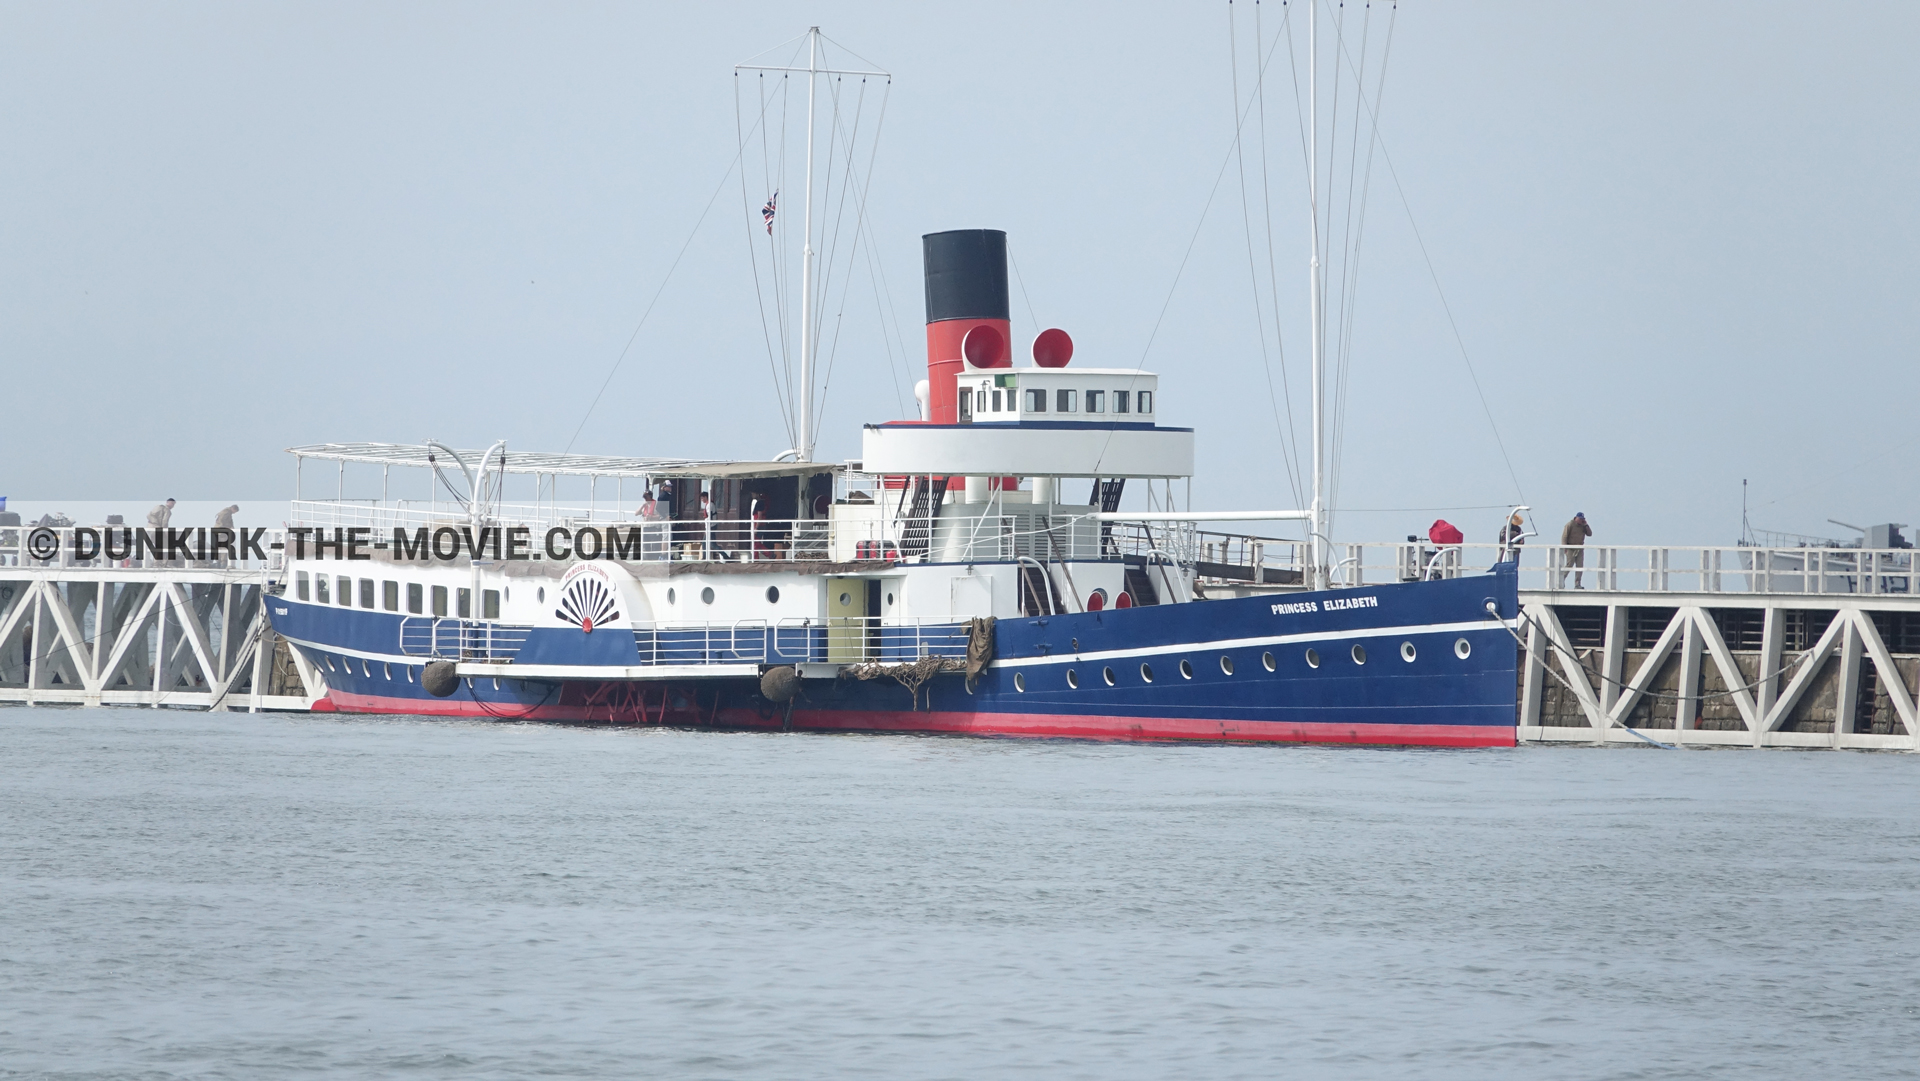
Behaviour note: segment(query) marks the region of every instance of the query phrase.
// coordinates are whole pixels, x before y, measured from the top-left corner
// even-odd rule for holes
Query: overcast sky
[[[1305,177],[1284,43],[1268,71],[1266,149],[1276,283],[1269,283],[1258,165],[1220,177],[1236,125],[1226,3],[1056,6],[971,2],[963,5],[5,4],[0,22],[0,494],[31,500],[288,499],[293,445],[347,439],[564,449],[631,336],[634,343],[572,449],[590,453],[761,458],[787,447],[746,244],[767,193],[758,172],[741,192],[733,66],[815,25],[893,75],[866,208],[884,288],[879,299],[862,254],[831,307],[840,334],[818,456],[858,456],[858,424],[905,415],[924,355],[918,236],[983,225],[1007,230],[1027,292],[1014,294],[1016,339],[1059,325],[1077,340],[1076,363],[1162,372],[1160,421],[1199,429],[1199,508],[1293,505],[1273,403],[1291,394],[1305,450]],[[1920,5],[1431,3],[1347,4],[1348,52],[1378,65],[1392,24],[1379,116],[1349,341],[1337,530],[1349,539],[1393,539],[1445,516],[1491,541],[1502,503],[1525,497],[1547,530],[1584,509],[1601,543],[1722,543],[1738,536],[1743,477],[1758,526],[1847,537],[1825,521],[1920,521],[1920,449],[1915,439]],[[1241,100],[1253,93],[1253,7],[1237,4]],[[1255,291],[1282,308],[1264,357]],[[1268,2],[1260,15],[1270,45],[1287,9]]]

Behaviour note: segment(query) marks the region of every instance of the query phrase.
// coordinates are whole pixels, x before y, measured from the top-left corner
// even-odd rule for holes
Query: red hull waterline
[[[917,733],[1095,740],[1241,742],[1282,742],[1406,746],[1473,747],[1513,747],[1516,743],[1516,729],[1506,726],[1244,722],[1227,720],[1038,714],[887,711],[836,711],[796,709],[785,722],[794,730]],[[550,705],[519,707],[454,698],[435,700],[353,694],[334,690],[311,707],[317,712],[342,712],[585,723],[621,723],[764,730],[782,728],[784,718],[743,708],[666,710],[664,699],[659,711],[616,710],[603,705]]]

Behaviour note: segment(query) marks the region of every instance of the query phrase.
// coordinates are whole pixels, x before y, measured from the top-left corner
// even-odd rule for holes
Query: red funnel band
[[[1011,368],[1012,360],[1008,346],[1011,329],[1008,321],[997,319],[950,319],[927,324],[927,345],[929,392],[929,420],[936,424],[957,424],[956,380],[970,361],[975,368]],[[989,340],[983,336],[976,340],[971,333],[977,328],[992,329],[998,344],[997,351],[990,352],[982,348]],[[962,359],[984,354],[986,362]]]

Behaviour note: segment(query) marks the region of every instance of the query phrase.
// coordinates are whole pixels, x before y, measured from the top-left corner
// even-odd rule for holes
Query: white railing
[[[633,664],[669,666],[785,663],[906,663],[928,657],[965,658],[968,638],[967,624],[947,621],[883,620],[877,617],[788,618],[779,620],[745,619],[732,622],[649,622],[630,625],[635,645]],[[398,651],[407,656],[489,663],[511,663],[521,651],[531,627],[449,617],[410,616],[401,620]],[[615,627],[604,627],[595,633],[620,633]]]
[[[483,528],[498,531],[482,536],[469,522],[396,506],[326,501],[303,501],[293,504],[295,527],[316,531],[328,544],[359,529],[364,551],[376,541],[442,561],[470,559],[476,547],[484,559],[507,558],[510,542],[518,539],[517,558],[610,558],[640,562],[703,562],[1008,561],[1024,556],[1048,562],[1097,560],[1157,546],[1132,543],[1123,529],[1102,526],[1088,514],[1023,513],[1015,506],[982,504],[971,513],[957,513],[950,504],[945,517],[893,517],[887,508],[869,504],[836,504],[835,517],[816,519],[601,520],[503,517],[489,520]],[[1154,530],[1156,536],[1189,536],[1190,526]],[[311,551],[311,536],[296,542]]]
[[[1860,596],[1920,594],[1914,550],[1803,547],[1527,545],[1512,553],[1492,544],[1438,545],[1406,542],[1385,544],[1336,544],[1331,577],[1336,588],[1486,573],[1502,558],[1517,558],[1520,589],[1555,592],[1685,592]],[[1201,579],[1251,579],[1250,566],[1297,571],[1308,557],[1303,541],[1244,538],[1225,543],[1208,533],[1198,537]],[[1288,573],[1283,584],[1297,584],[1298,576]],[[1223,564],[1241,573],[1217,574]]]
[[[399,650],[404,655],[440,659],[461,659],[486,662],[510,661],[516,656],[531,630],[530,625],[515,625],[450,617],[408,616],[402,619],[399,632]]]
[[[209,569],[276,570],[284,567],[284,528],[238,527],[222,532],[210,527],[186,527],[161,530],[126,526],[83,526],[47,527],[26,525],[0,527],[0,567],[79,569],[139,569],[150,570]]]

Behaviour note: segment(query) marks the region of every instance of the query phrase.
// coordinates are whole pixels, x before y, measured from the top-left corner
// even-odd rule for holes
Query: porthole
[[[1234,663],[1232,657],[1227,655],[1222,655],[1219,662],[1220,668],[1224,675],[1232,675],[1234,671]]]
[[[1454,645],[1454,650],[1456,657],[1463,660],[1469,657],[1471,653],[1471,645],[1469,641],[1464,638],[1457,639]]]
[[[852,598],[850,592],[844,592],[838,597],[839,603],[842,607],[847,607],[851,605]]]
[[[1140,667],[1140,674],[1143,682],[1149,683],[1153,682],[1154,676],[1150,665],[1143,663]]]
[[[370,663],[363,658],[362,663],[363,677],[371,679]]]
[[[714,601],[715,597],[715,593],[712,587],[703,587],[701,594],[701,600],[703,604],[711,605]]]
[[[1066,681],[1069,687],[1073,689],[1077,689],[1079,684],[1076,670],[1070,669],[1066,673]]]
[[[1115,675],[1111,667],[1103,667],[1103,679],[1107,686],[1114,686],[1116,682]]]
[[[403,666],[403,671],[406,677],[407,682],[412,683],[414,682],[413,671],[414,671],[412,666]]]
[[[1400,655],[1403,661],[1411,663],[1417,658],[1417,650],[1413,643],[1409,641],[1404,641],[1400,648]]]
[[[331,657],[322,656],[329,672],[335,671]]]
[[[1179,670],[1182,678],[1191,680],[1193,677],[1193,668],[1189,660],[1184,659],[1180,661]]]
[[[1271,652],[1266,652],[1262,654],[1262,662],[1263,666],[1267,671],[1272,672],[1276,671],[1277,667],[1277,660]]]
[[[780,596],[780,592],[778,588],[770,585],[765,592],[766,600],[770,603],[778,603]]]
[[[501,689],[499,679],[496,677],[492,679],[492,686],[493,690],[498,691]]]
[[[895,602],[894,594],[889,591],[886,595],[885,602],[890,608]]]
[[[1024,677],[1024,673],[1015,673],[1013,681],[1016,692],[1024,693],[1026,689]]]
[[[386,681],[391,681],[391,664],[387,662],[383,662],[383,673]]]
[[[504,600],[510,601],[511,597],[511,591],[510,586],[503,586],[502,595]]]
[[[667,601],[669,605],[673,605],[677,603],[676,589],[669,588],[667,592]]]
[[[1364,665],[1366,662],[1366,652],[1363,646],[1356,644],[1351,647],[1350,652],[1352,659],[1356,665]]]
[[[544,587],[538,587],[536,596],[538,603],[544,603]]]
[[[1309,666],[1317,669],[1320,665],[1321,659],[1316,649],[1309,648],[1305,653],[1305,658]]]

